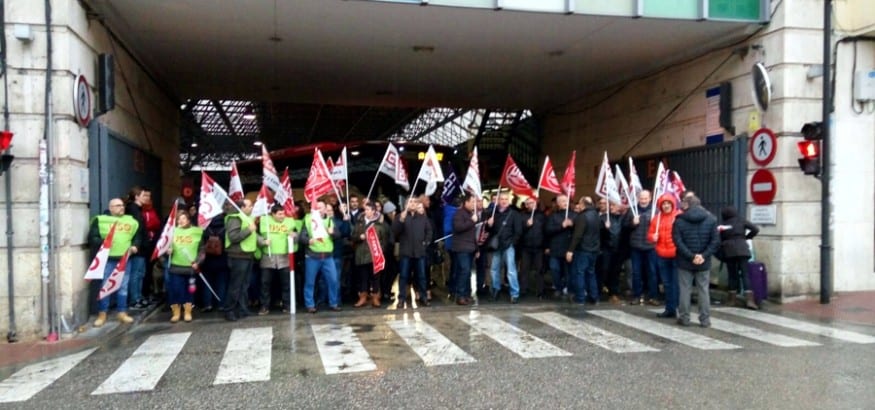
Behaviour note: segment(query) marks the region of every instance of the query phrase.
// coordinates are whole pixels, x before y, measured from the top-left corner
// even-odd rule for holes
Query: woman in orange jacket
[[[675,219],[679,212],[675,205],[675,196],[667,193],[660,196],[657,202],[658,211],[651,221],[647,236],[648,240],[655,244],[655,250],[658,257],[657,267],[664,289],[666,302],[664,311],[656,316],[663,318],[675,318],[678,301],[678,279],[677,268],[675,264],[676,248],[672,238],[672,230]]]

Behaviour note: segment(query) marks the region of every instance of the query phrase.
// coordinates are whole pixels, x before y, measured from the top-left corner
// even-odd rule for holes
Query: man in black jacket
[[[689,326],[690,320],[691,287],[694,278],[697,286],[699,311],[699,321],[701,327],[710,327],[710,316],[709,277],[711,265],[711,258],[720,246],[720,239],[717,229],[717,221],[715,217],[702,207],[699,199],[693,194],[687,194],[680,204],[684,212],[677,216],[672,232],[672,238],[677,250],[675,262],[678,268],[680,293],[678,311],[678,323],[683,326]]]
[[[407,302],[407,291],[411,270],[415,270],[415,278],[419,294],[419,306],[429,306],[427,295],[426,260],[428,256],[427,249],[432,240],[433,231],[432,224],[426,215],[424,206],[419,199],[414,198],[409,200],[407,206],[393,222],[392,231],[399,244],[399,264],[400,272],[397,305],[398,310],[404,308]]]
[[[658,282],[656,271],[657,257],[652,243],[646,238],[650,225],[652,210],[651,192],[643,189],[638,196],[637,217],[631,211],[627,213],[624,219],[624,226],[632,229],[629,240],[632,274],[632,285],[633,291],[631,303],[635,305],[643,302],[643,283],[646,278],[648,290],[648,303],[654,306],[658,306]],[[647,276],[642,276],[646,270]]]
[[[451,246],[455,256],[453,260],[456,276],[453,291],[456,295],[458,305],[468,305],[471,301],[471,273],[473,260],[477,251],[476,234],[476,225],[479,220],[479,216],[476,208],[479,198],[470,193],[466,193],[463,205],[456,212],[453,216],[452,225],[453,240]]]
[[[566,287],[570,271],[570,265],[566,260],[566,252],[570,250],[569,245],[574,227],[573,222],[577,215],[575,212],[567,212],[569,205],[569,198],[565,194],[561,194],[556,197],[556,208],[546,221],[545,228],[545,236],[547,243],[547,251],[549,254],[549,266],[552,276],[552,282],[554,289],[554,297],[558,298],[562,296],[563,290]]]
[[[538,205],[536,199],[530,197],[524,202],[526,215],[524,215],[525,221],[523,225],[523,233],[520,245],[520,253],[519,282],[521,295],[526,295],[528,290],[528,280],[530,275],[535,278],[536,296],[541,297],[544,291],[544,282],[542,273],[544,246],[544,233],[545,217],[543,212],[537,209]]]
[[[499,196],[499,202],[493,215],[486,221],[490,234],[490,239],[497,236],[497,247],[493,250],[491,263],[492,297],[493,301],[497,300],[502,283],[500,272],[501,273],[502,264],[506,265],[508,282],[510,289],[510,301],[514,304],[518,302],[519,294],[518,274],[516,266],[515,253],[515,245],[522,234],[522,221],[517,211],[510,207],[510,193],[502,192]]]
[[[595,264],[600,250],[600,230],[603,225],[591,197],[582,197],[579,203],[583,209],[576,217],[574,221],[574,229],[568,249],[565,255],[567,263],[573,263],[569,278],[569,285],[574,297],[573,302],[581,304],[587,301],[592,304],[598,304],[599,294],[598,284],[595,272]]]

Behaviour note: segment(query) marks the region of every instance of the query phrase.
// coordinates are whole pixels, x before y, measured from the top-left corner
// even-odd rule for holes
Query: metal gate
[[[657,168],[660,160],[670,169],[678,172],[688,190],[693,190],[702,201],[703,206],[716,216],[719,221],[721,208],[728,205],[736,206],[739,215],[746,216],[746,207],[747,143],[748,139],[746,134],[742,134],[733,141],[636,158],[634,162],[645,187],[649,189],[653,187]]]

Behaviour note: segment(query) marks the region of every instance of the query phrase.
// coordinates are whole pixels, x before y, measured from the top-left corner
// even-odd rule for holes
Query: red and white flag
[[[669,180],[667,190],[672,192],[679,200],[686,190],[687,190],[679,174],[675,171],[671,171],[669,176]]]
[[[575,183],[576,177],[575,163],[576,159],[576,150],[574,150],[570,159],[566,167],[561,183],[562,188],[564,193],[568,195],[570,201],[573,201],[575,193],[576,187]]]
[[[406,170],[403,165],[398,149],[393,144],[389,143],[386,151],[378,169],[378,172],[382,173],[394,179],[396,184],[409,191],[410,187],[409,182],[409,178]]]
[[[127,263],[129,256],[129,251],[124,254],[106,281],[102,286],[99,292],[98,300],[103,299],[120,289],[123,283]]]
[[[500,186],[508,186],[516,195],[531,197],[535,197],[534,191],[519,168],[515,163],[510,154],[508,154],[504,168],[499,183]]]
[[[664,164],[660,161],[656,172],[654,185],[653,194],[654,201],[658,201],[658,198],[663,195],[666,191],[667,186],[668,182],[668,170],[664,166]],[[653,206],[651,210],[651,217],[655,216],[656,210],[659,206]]]
[[[171,246],[175,229],[177,207],[173,206],[158,240],[151,256],[151,260],[155,260],[167,253]]]
[[[479,163],[477,147],[474,147],[471,158],[470,158],[468,170],[464,181],[462,185],[462,189],[471,193],[479,199],[482,197],[482,188],[480,180]]]
[[[333,167],[329,167],[331,178],[334,182],[337,190],[342,191],[343,187],[347,185],[348,177],[347,160],[347,148],[344,147],[337,161],[333,165]]]
[[[376,274],[383,270],[385,267],[386,260],[384,255],[382,249],[375,226],[372,224],[366,229],[366,238],[369,250],[372,256],[373,268],[373,273]]]
[[[333,191],[334,187],[333,182],[330,177],[330,172],[319,150],[315,148],[313,160],[308,177],[305,184],[305,188],[304,196],[308,202],[314,202],[320,197]]]
[[[237,170],[236,161],[233,161],[232,163],[228,193],[229,198],[233,201],[238,201],[244,199],[244,194],[242,186],[241,179]]]
[[[605,198],[611,203],[618,204],[622,203],[618,188],[609,164],[607,153],[605,150],[603,161],[600,170],[595,191],[598,196]]]
[[[275,194],[276,203],[280,204],[283,206],[286,217],[291,217],[295,215],[295,207],[288,167],[286,167],[282,176],[281,181],[282,189]]]
[[[630,196],[630,192],[629,185],[618,163],[615,166],[615,173],[622,205],[630,206],[630,208],[633,204],[633,200]],[[633,214],[637,211],[633,211],[632,210]]]
[[[255,202],[250,216],[253,218],[257,218],[261,216],[268,215],[270,211],[271,206],[270,193],[265,183],[262,186]]]
[[[559,181],[556,176],[553,166],[548,155],[546,157],[539,181],[538,190],[543,189],[558,194],[562,192],[562,188]]]
[[[395,168],[395,174],[394,178],[396,184],[408,191],[410,190],[409,177],[406,169],[404,163],[403,159],[399,157]]]
[[[281,190],[281,184],[276,170],[265,145],[263,143],[262,147],[263,182],[266,186],[275,192]]]
[[[629,167],[630,177],[629,182],[633,197],[636,198],[637,203],[637,197],[640,192],[644,190],[643,186],[640,179],[632,157],[629,157]]]
[[[424,180],[427,184],[425,194],[431,196],[436,190],[437,186],[437,182],[442,182],[445,180],[442,169],[433,146],[430,145],[423,160],[423,162],[416,180]]]
[[[87,280],[102,280],[106,266],[116,227],[116,223],[113,223],[106,237],[100,247],[97,253],[85,274],[84,279]]]
[[[211,219],[223,212],[222,206],[228,198],[228,194],[204,171],[202,171],[202,176],[199,207],[198,212],[198,226],[205,229],[209,224]]]

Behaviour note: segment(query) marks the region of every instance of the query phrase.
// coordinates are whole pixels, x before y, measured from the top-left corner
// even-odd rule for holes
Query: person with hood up
[[[676,247],[676,255],[675,259],[678,268],[679,284],[678,324],[682,326],[690,326],[690,318],[691,289],[694,278],[697,286],[699,313],[699,325],[705,328],[710,327],[710,310],[709,277],[711,265],[711,258],[717,251],[720,245],[720,239],[717,229],[717,220],[711,213],[701,206],[701,202],[695,194],[686,194],[680,204],[684,212],[677,216],[672,231],[672,238]]]
[[[667,193],[660,196],[657,202],[658,210],[650,222],[647,234],[648,241],[654,244],[654,249],[657,256],[657,271],[664,287],[665,299],[665,310],[656,315],[661,318],[675,318],[678,302],[678,281],[677,266],[675,262],[676,248],[672,238],[672,231],[676,217],[679,212],[675,207],[675,197],[671,194]]]
[[[759,232],[759,228],[742,217],[738,216],[736,208],[732,206],[726,206],[721,210],[722,224],[718,228],[720,232],[722,257],[727,265],[728,271],[729,291],[727,305],[734,306],[736,301],[736,296],[739,285],[743,285],[746,307],[755,310],[759,308],[755,301],[748,274],[748,261],[751,257],[751,253],[746,241],[755,237]]]

